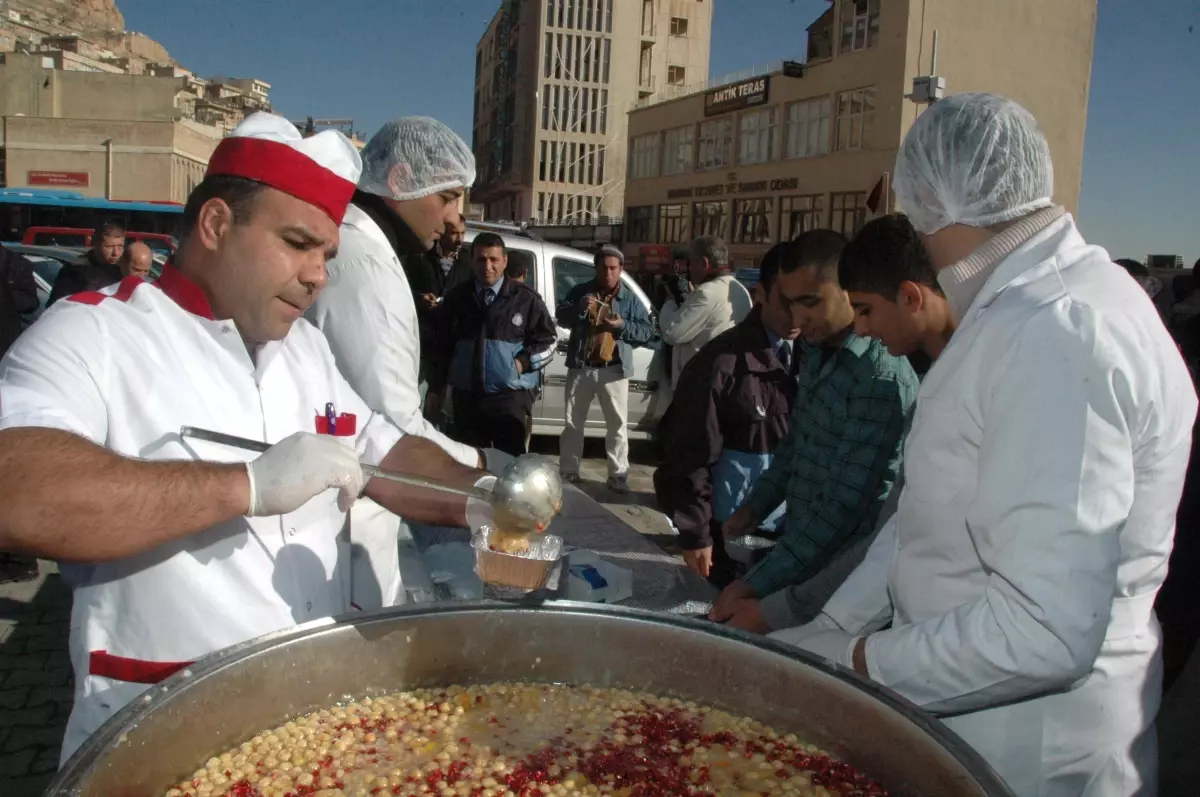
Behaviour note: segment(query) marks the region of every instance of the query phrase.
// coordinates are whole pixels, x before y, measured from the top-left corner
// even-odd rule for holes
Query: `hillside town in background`
[[[215,146],[249,113],[270,109],[270,83],[255,77],[200,77],[172,58],[162,45],[141,33],[125,30],[124,19],[113,0],[5,0],[0,3],[0,116],[3,122],[0,170],[5,188],[58,188],[118,200],[182,203],[199,182]],[[334,122],[350,128],[352,120],[301,120],[299,126],[311,129],[321,122]],[[366,140],[347,128],[360,147]]]

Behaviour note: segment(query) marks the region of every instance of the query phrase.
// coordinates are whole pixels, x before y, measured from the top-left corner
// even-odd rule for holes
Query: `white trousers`
[[[585,427],[590,406],[594,398],[598,397],[606,424],[606,450],[609,476],[626,476],[629,468],[628,456],[629,452],[627,427],[628,381],[619,365],[605,368],[568,369],[565,396],[566,412],[565,429],[560,439],[560,471],[565,474],[578,474],[583,450]]]

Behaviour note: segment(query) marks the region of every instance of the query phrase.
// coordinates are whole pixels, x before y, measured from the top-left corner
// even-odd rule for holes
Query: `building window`
[[[694,145],[695,129],[693,124],[666,130],[663,135],[663,158],[661,175],[670,175],[686,173],[691,170],[694,156]]]
[[[654,205],[636,206],[627,208],[624,221],[626,238],[629,242],[650,242],[653,231]]]
[[[694,203],[693,228],[696,237],[705,235],[725,238],[726,203],[722,201],[710,201]]]
[[[671,17],[670,22],[670,36],[686,36],[688,32],[688,18]]]
[[[741,113],[739,120],[738,161],[740,165],[765,163],[774,160],[775,107]]]
[[[685,204],[658,205],[658,243],[683,243],[687,238],[687,208]]]
[[[845,53],[859,51],[873,47],[878,38],[879,30],[879,0],[843,0],[841,12],[842,34],[840,52]]]
[[[657,176],[657,167],[659,156],[659,134],[653,133],[635,137],[631,140],[630,151],[630,179],[637,179]]]
[[[874,88],[866,88],[838,94],[837,139],[836,150],[856,150],[865,148],[867,139],[873,126],[874,108]]]
[[[829,151],[831,99],[827,96],[790,104],[786,108],[785,142],[785,158],[803,158],[827,155]]]
[[[547,162],[548,158],[547,153],[548,145],[547,141],[540,141],[539,152],[539,180],[544,181],[547,179]]]
[[[824,227],[824,195],[811,195],[809,196],[790,196],[781,198],[780,228],[781,240],[786,241],[793,240],[802,233]]]
[[[667,83],[671,85],[683,85],[685,82],[685,68],[681,66],[675,66],[668,66],[667,73]]]
[[[868,195],[864,192],[852,192],[848,193],[835,193],[831,195],[831,214],[830,227],[848,237],[852,237],[865,224],[867,211],[866,202]]]
[[[732,242],[739,244],[771,243],[770,220],[774,212],[774,201],[772,197],[734,200],[734,218],[732,236]]]
[[[699,125],[697,170],[705,170],[729,167],[732,162],[732,117],[726,117],[705,121]]]

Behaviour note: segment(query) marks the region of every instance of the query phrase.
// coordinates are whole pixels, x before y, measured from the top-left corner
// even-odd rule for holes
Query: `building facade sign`
[[[27,171],[27,184],[31,186],[60,187],[90,187],[90,173],[86,172],[38,171]]]
[[[685,188],[668,189],[666,198],[671,199],[733,195],[790,190],[796,190],[799,186],[799,179],[796,177],[767,180],[763,180],[748,182],[732,182]]]
[[[705,93],[705,107],[704,112],[706,117],[755,106],[766,104],[769,97],[769,76],[762,76],[714,89]]]

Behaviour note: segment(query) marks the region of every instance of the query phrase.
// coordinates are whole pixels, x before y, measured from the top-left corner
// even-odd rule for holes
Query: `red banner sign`
[[[669,273],[672,260],[672,251],[670,246],[664,245],[642,245],[639,251],[642,269],[656,273]]]
[[[62,187],[88,187],[90,183],[90,173],[85,172],[35,171],[28,171],[27,176],[27,183],[31,186]]]

